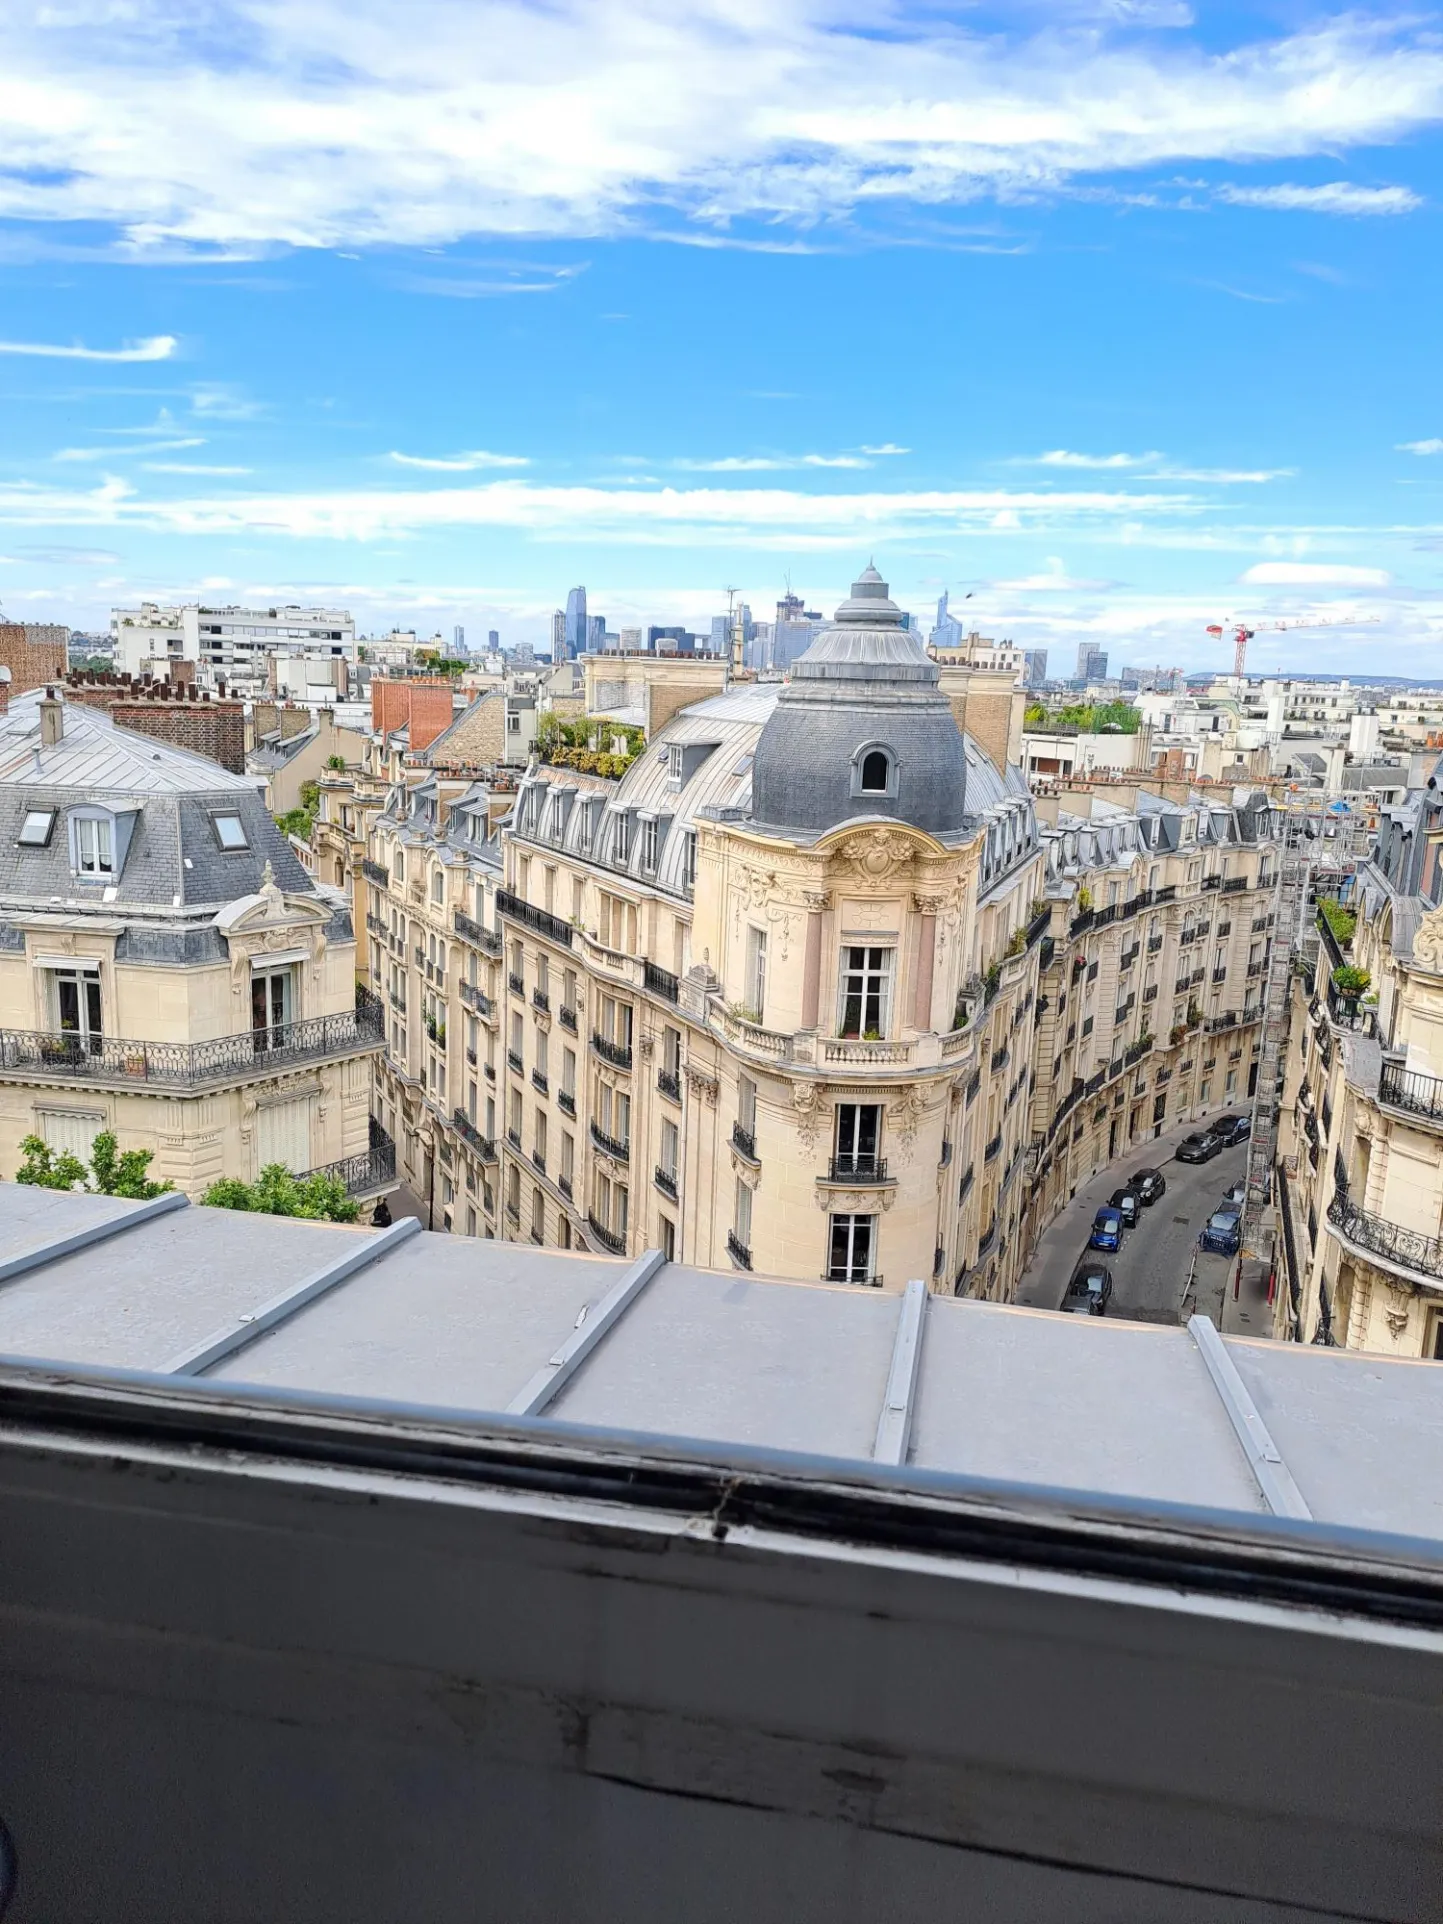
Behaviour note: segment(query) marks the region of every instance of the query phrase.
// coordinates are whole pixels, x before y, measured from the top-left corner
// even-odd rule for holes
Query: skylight
[[[213,819],[216,835],[222,850],[240,850],[249,846],[243,823],[238,813],[217,814]]]
[[[55,820],[55,811],[51,809],[34,809],[26,812],[18,838],[19,845],[26,847],[43,847],[48,845]]]

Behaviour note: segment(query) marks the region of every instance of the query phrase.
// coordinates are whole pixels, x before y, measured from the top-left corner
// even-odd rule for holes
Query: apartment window
[[[398,885],[405,882],[405,858],[403,850],[397,846],[392,853],[392,878]]]
[[[549,964],[545,952],[538,953],[536,968],[536,984],[537,990],[543,998],[549,998]]]
[[[654,871],[657,865],[659,838],[659,825],[655,817],[646,817],[642,824],[642,865],[649,871]]]
[[[539,1243],[544,1241],[544,1193],[537,1187],[532,1193],[532,1211],[531,1232],[533,1240]]]
[[[87,1042],[99,1042],[102,1036],[101,988],[98,970],[78,968],[54,971],[53,979],[58,1028],[62,1034],[77,1036]]]
[[[678,1029],[668,1026],[662,1031],[662,1066],[664,1073],[674,1080],[679,1077],[680,1069],[681,1036]]]
[[[665,1215],[658,1215],[659,1245],[665,1262],[675,1261],[675,1223]]]
[[[836,1169],[839,1175],[870,1176],[876,1174],[879,1145],[881,1110],[877,1104],[842,1103],[836,1109],[835,1142]]]
[[[570,1221],[563,1211],[558,1214],[558,1245],[563,1250],[570,1250],[572,1246],[572,1233]]]
[[[443,1206],[450,1206],[454,1200],[454,1186],[450,1177],[442,1176],[442,1196]]]
[[[563,1009],[575,1014],[577,1007],[577,974],[572,968],[564,970],[563,977],[561,1005]]]
[[[757,1090],[755,1082],[749,1077],[743,1074],[738,1076],[738,1123],[748,1136],[754,1137],[756,1128]]]
[[[17,841],[21,847],[46,847],[50,840],[56,816],[55,809],[34,809],[26,812]]]
[[[474,1207],[468,1205],[465,1214],[466,1227],[465,1232],[468,1237],[475,1237],[477,1230],[477,1215]]]
[[[765,931],[750,925],[747,930],[744,990],[744,1004],[758,1024],[763,1020],[765,1009],[767,948]]]
[[[630,1098],[626,1093],[606,1083],[598,1083],[596,1091],[596,1107],[600,1128],[604,1134],[621,1143],[630,1143]]]
[[[580,925],[584,919],[585,897],[585,878],[574,874],[572,880],[572,921]]]
[[[522,1130],[523,1112],[522,1099],[518,1090],[509,1091],[508,1104],[508,1133],[519,1142]]]
[[[295,1020],[294,971],[290,965],[278,968],[262,969],[253,968],[251,984],[252,1004],[252,1030],[258,1042],[274,1031],[283,1029]]]
[[[444,900],[444,873],[438,866],[432,873],[431,900],[434,905],[441,905]]]
[[[511,1019],[511,1032],[510,1051],[518,1060],[522,1059],[524,1042],[524,1026],[522,1016],[517,1012],[513,1012]]]
[[[574,1173],[574,1138],[568,1133],[562,1132],[560,1144],[560,1165],[559,1172],[561,1180],[569,1191],[572,1184]]]
[[[734,1221],[734,1234],[737,1242],[749,1253],[751,1244],[753,1193],[750,1187],[738,1177],[735,1192]]]
[[[548,1035],[538,1024],[535,1031],[533,1042],[535,1071],[545,1078],[548,1072]]]
[[[629,815],[623,811],[615,814],[612,841],[612,860],[619,865],[624,865],[629,861],[631,845],[631,824]]]
[[[508,1169],[506,1202],[508,1214],[519,1219],[520,1207],[520,1170],[513,1164]]]
[[[839,1026],[839,1033],[844,1037],[879,1039],[886,1034],[889,1019],[894,950],[884,947],[848,946],[843,949]]]
[[[868,1215],[841,1214],[830,1217],[827,1280],[863,1285],[880,1279],[875,1278],[875,1217]]]
[[[681,743],[673,743],[668,746],[666,753],[666,762],[669,779],[679,783],[683,777],[684,751]]]
[[[697,871],[697,834],[695,830],[688,830],[684,833],[682,868],[682,882],[684,889],[690,892],[694,891]]]
[[[605,1230],[618,1239],[624,1239],[627,1233],[629,1214],[629,1195],[626,1185],[615,1182],[598,1172],[595,1181],[595,1209],[598,1221]]]
[[[524,980],[524,948],[520,940],[515,940],[511,945],[511,951],[510,974],[519,980]]]
[[[548,1122],[546,1112],[538,1107],[534,1119],[534,1143],[536,1156],[543,1164],[546,1159],[548,1135]]]
[[[114,875],[114,824],[109,816],[84,816],[72,820],[72,856],[74,869],[81,875],[108,877]]]
[[[853,794],[863,796],[887,796],[895,793],[895,763],[890,751],[881,747],[871,747],[859,752],[853,768]]]
[[[675,1182],[678,1167],[679,1135],[676,1123],[664,1119],[661,1126],[660,1137],[660,1167]]]

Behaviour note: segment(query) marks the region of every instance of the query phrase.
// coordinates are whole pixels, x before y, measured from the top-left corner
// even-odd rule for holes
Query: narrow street
[[[1230,1184],[1244,1177],[1247,1145],[1227,1149],[1203,1165],[1178,1164],[1173,1157],[1177,1144],[1199,1124],[1189,1124],[1139,1148],[1090,1179],[1044,1233],[1018,1291],[1018,1304],[1049,1309],[1059,1308],[1068,1281],[1086,1250],[1094,1213],[1137,1169],[1158,1168],[1167,1183],[1167,1194],[1142,1213],[1138,1227],[1124,1234],[1123,1249],[1113,1254],[1095,1252],[1113,1273],[1114,1291],[1110,1316],[1170,1325],[1184,1319],[1183,1296],[1196,1252],[1196,1271],[1185,1314],[1201,1311],[1220,1324],[1224,1294],[1235,1260],[1196,1251],[1198,1234]]]

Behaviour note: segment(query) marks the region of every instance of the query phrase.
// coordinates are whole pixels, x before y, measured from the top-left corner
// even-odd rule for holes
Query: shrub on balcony
[[[290,1217],[353,1223],[359,1217],[359,1205],[348,1194],[340,1177],[319,1171],[300,1177],[278,1162],[265,1166],[253,1185],[236,1178],[223,1178],[210,1185],[201,1198],[202,1205]]]
[[[1318,897],[1318,909],[1339,945],[1343,946],[1350,942],[1355,932],[1356,924],[1356,915],[1342,906],[1335,897]]]
[[[89,1168],[71,1152],[56,1153],[42,1138],[31,1134],[22,1140],[23,1161],[15,1176],[16,1182],[58,1190],[79,1190],[137,1200],[150,1200],[173,1189],[173,1183],[150,1180],[146,1173],[154,1152],[150,1150],[119,1151],[115,1134],[105,1131],[97,1135],[93,1143]]]
[[[1368,989],[1371,979],[1369,971],[1353,965],[1344,964],[1333,970],[1331,980],[1339,995],[1350,1000],[1355,1000]]]

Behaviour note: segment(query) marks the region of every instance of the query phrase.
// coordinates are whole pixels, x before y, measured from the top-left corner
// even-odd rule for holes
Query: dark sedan
[[[1189,1134],[1178,1146],[1175,1152],[1175,1159],[1181,1163],[1199,1164],[1210,1160],[1221,1151],[1223,1145],[1215,1133],[1209,1130]]]
[[[1130,1186],[1125,1186],[1113,1192],[1110,1198],[1110,1206],[1118,1210],[1122,1217],[1126,1228],[1131,1229],[1137,1225],[1141,1211],[1140,1199],[1136,1191]]]
[[[1061,1307],[1064,1312],[1100,1316],[1105,1314],[1113,1291],[1113,1281],[1110,1270],[1100,1263],[1083,1262],[1069,1283]]]
[[[1249,1140],[1251,1133],[1251,1117],[1247,1115],[1223,1117],[1211,1125],[1212,1133],[1216,1134],[1224,1147],[1231,1147]]]
[[[1150,1206],[1161,1198],[1166,1192],[1166,1184],[1161,1172],[1150,1168],[1138,1170],[1131,1179],[1129,1186],[1138,1196],[1143,1206]]]

